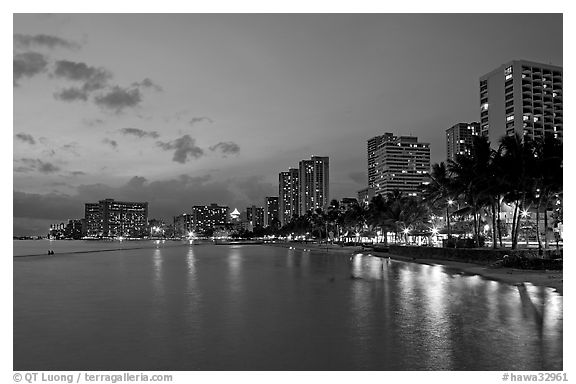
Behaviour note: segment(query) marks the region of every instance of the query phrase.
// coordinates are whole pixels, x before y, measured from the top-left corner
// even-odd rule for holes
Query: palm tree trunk
[[[452,237],[451,236],[450,220],[449,209],[449,205],[447,205],[446,210],[447,229],[448,234],[448,238]]]
[[[520,223],[521,221],[519,216],[516,221],[516,225],[515,234],[513,241],[513,249],[516,249],[518,240],[520,225]],[[525,200],[525,193],[524,195],[523,193],[520,207],[520,211],[521,210],[524,208]]]
[[[536,211],[536,233],[539,251],[539,254],[542,250],[542,246],[540,234],[540,229],[539,225],[540,217],[540,207],[541,199],[538,199],[538,203]]]
[[[498,204],[498,215],[497,219],[498,231],[498,235],[500,246],[501,248],[502,246],[502,240],[501,221],[500,217],[501,215],[501,204],[500,195],[498,195],[497,206]]]
[[[549,244],[548,243],[548,215],[547,215],[549,203],[549,197],[547,196],[544,207],[545,207],[544,212],[544,239],[545,246],[544,244],[544,249],[548,249]]]
[[[516,200],[513,215],[513,219],[511,231],[511,235],[512,249],[515,249],[515,240],[514,242],[515,236],[516,226],[517,214],[519,202],[520,201]]]
[[[474,210],[473,214],[474,222],[474,227],[475,243],[476,247],[479,247],[479,240],[477,222],[478,222],[475,210],[476,210],[476,206],[474,204]]]
[[[491,207],[492,211],[492,238],[493,248],[496,249],[497,247],[497,241],[496,234],[497,236],[496,221],[496,214],[495,201],[492,201]]]

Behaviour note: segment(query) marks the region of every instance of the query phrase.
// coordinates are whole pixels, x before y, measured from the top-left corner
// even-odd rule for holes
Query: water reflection
[[[164,291],[162,273],[163,264],[162,251],[161,249],[154,249],[152,258],[153,264],[153,274],[154,272],[153,280],[156,296],[160,296],[160,297],[164,296]]]
[[[313,370],[337,369],[352,370],[562,370],[562,297],[550,289],[529,285],[513,286],[455,272],[442,266],[415,264],[363,255],[336,255],[270,247],[184,246],[186,247],[99,253],[77,257],[14,261],[14,368],[18,370],[117,369],[214,370],[224,369]],[[58,297],[56,309],[46,301]]]

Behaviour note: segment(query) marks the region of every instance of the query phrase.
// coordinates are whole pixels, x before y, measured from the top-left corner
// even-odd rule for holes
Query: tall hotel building
[[[307,211],[319,208],[325,210],[329,203],[329,157],[312,156],[310,160],[301,160],[299,164],[299,207],[298,211],[300,216],[305,215]]]
[[[265,197],[264,206],[264,227],[267,227],[273,224],[279,220],[279,199],[275,195],[270,197]]]
[[[193,227],[195,232],[204,232],[209,229],[213,229],[219,226],[223,226],[228,223],[228,216],[229,206],[220,206],[214,203],[207,206],[192,206],[192,219]]]
[[[246,220],[254,227],[264,227],[264,208],[262,207],[257,207],[254,205],[251,206],[246,208]]]
[[[480,134],[480,126],[478,122],[474,122],[470,123],[458,123],[446,130],[447,156],[447,160],[455,160],[456,154],[469,154],[469,147],[472,143],[472,138]]]
[[[392,141],[398,138],[391,133],[386,133],[383,135],[375,136],[367,141],[367,148],[368,170],[368,188],[375,189],[376,185],[376,180],[377,176],[376,169],[376,151],[384,142]]]
[[[421,191],[422,187],[422,183],[426,181],[430,166],[430,152],[429,143],[419,143],[417,137],[409,136],[401,136],[397,137],[387,132],[385,140],[381,141],[379,145],[374,149],[374,186],[375,194],[379,194],[383,195],[396,190],[409,195],[415,195]],[[368,155],[371,156],[370,149]]]
[[[299,201],[298,196],[299,191],[298,174],[298,169],[291,168],[287,171],[281,172],[279,174],[279,182],[278,213],[280,224],[283,226],[291,220],[293,216],[298,214]]]
[[[563,67],[520,60],[515,60],[507,63],[480,78],[480,105],[481,119],[480,124],[481,134],[488,137],[492,145],[497,146],[501,137],[517,133],[523,136],[534,138],[543,137],[548,134],[561,139],[563,130]]]
[[[89,237],[126,237],[137,238],[148,236],[148,202],[122,202],[111,199],[106,199],[95,203],[85,203],[85,235]]]

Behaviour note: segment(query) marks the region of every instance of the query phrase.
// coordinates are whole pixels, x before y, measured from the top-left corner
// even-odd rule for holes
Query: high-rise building
[[[190,232],[194,230],[193,219],[193,215],[184,213],[178,216],[174,216],[173,218],[174,232],[176,237],[187,237]]]
[[[409,136],[401,136],[395,139],[383,142],[375,151],[375,171],[376,177],[375,184],[375,193],[383,195],[396,190],[411,195],[415,195],[422,191],[422,183],[426,180],[430,166],[430,152],[429,143],[419,143],[417,137]]]
[[[83,235],[90,237],[97,237],[102,236],[102,220],[99,203],[85,203],[85,217],[83,229]]]
[[[358,201],[361,206],[368,206],[372,199],[375,195],[375,189],[372,187],[367,187],[357,192],[358,197]]]
[[[298,173],[298,169],[291,168],[287,171],[279,173],[279,194],[278,201],[279,219],[282,226],[289,222],[293,216],[298,214],[299,201],[298,196],[299,190]]]
[[[480,134],[479,123],[477,122],[472,122],[470,123],[458,123],[454,125],[446,130],[447,156],[447,160],[455,160],[456,154],[470,154],[469,147],[472,143],[472,138]]]
[[[398,138],[392,134],[387,132],[385,134],[373,137],[367,140],[367,150],[368,172],[368,187],[375,188],[376,182],[377,177],[375,164],[376,162],[376,150],[385,142],[392,141]]]
[[[562,139],[563,127],[563,72],[562,67],[521,60],[515,60],[504,64],[498,68],[480,78],[480,133],[489,139],[493,147],[497,146],[502,136],[517,134],[532,138],[542,137],[549,135]]]
[[[262,207],[257,207],[254,205],[251,206],[246,208],[246,217],[248,222],[250,222],[253,227],[264,227],[264,208]]]
[[[203,233],[209,230],[213,230],[217,227],[225,226],[228,222],[228,216],[229,206],[220,206],[217,204],[213,203],[209,205],[200,206],[200,205],[192,207],[192,220],[194,232]]]
[[[341,199],[339,203],[340,208],[342,211],[346,211],[352,207],[352,206],[360,204],[356,198],[346,197],[345,197]]]
[[[272,196],[268,197],[265,197],[264,206],[264,227],[267,227],[279,223],[279,200],[277,196]]]
[[[312,156],[310,160],[301,160],[299,163],[299,216],[305,215],[307,211],[319,208],[325,210],[329,203],[329,157]]]
[[[85,235],[89,237],[127,237],[132,238],[148,236],[148,202],[122,202],[111,199],[106,199],[95,203],[85,203]]]

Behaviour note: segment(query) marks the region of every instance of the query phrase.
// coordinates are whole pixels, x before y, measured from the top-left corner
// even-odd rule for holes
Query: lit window
[[[514,115],[510,115],[506,117],[506,121],[508,122],[509,121],[513,121],[514,119]]]
[[[481,105],[481,110],[483,111],[488,110],[488,108],[489,104],[487,103],[485,103]]]

